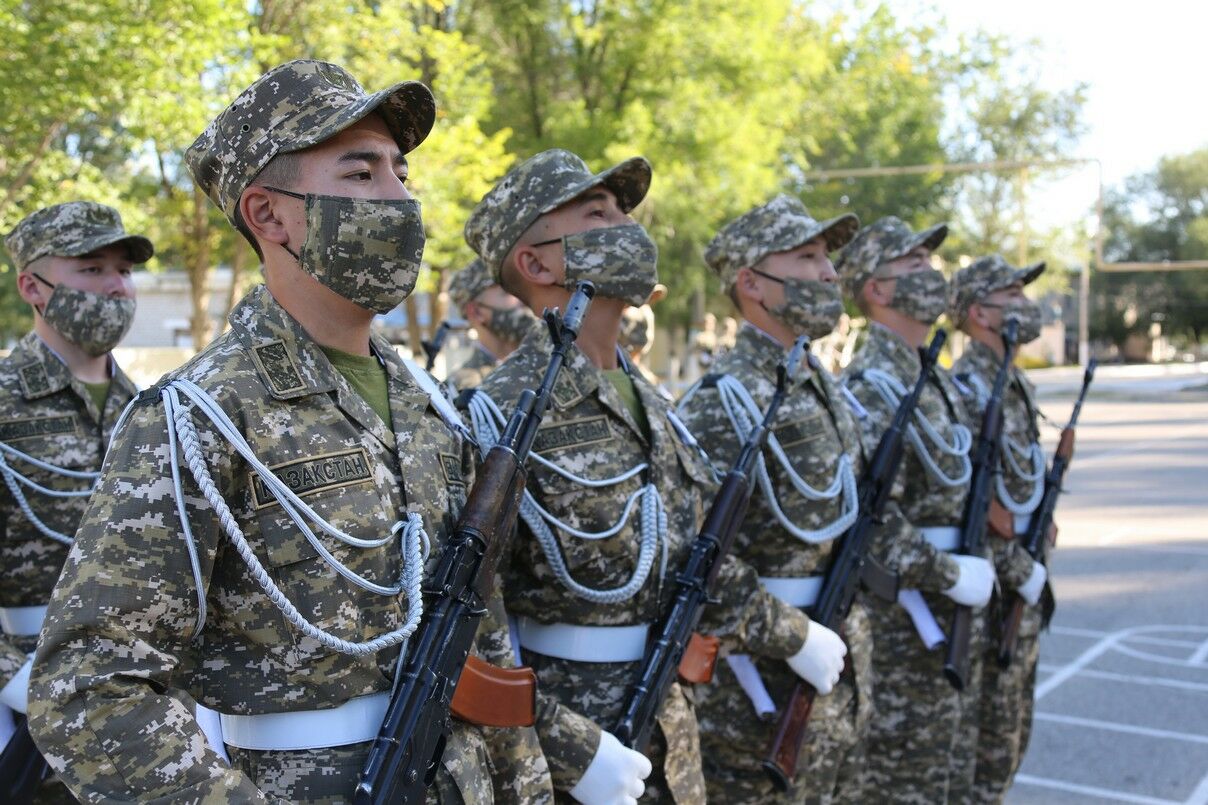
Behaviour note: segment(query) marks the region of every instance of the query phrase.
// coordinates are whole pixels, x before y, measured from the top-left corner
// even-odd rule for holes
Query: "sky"
[[[1068,87],[1081,80],[1088,84],[1088,100],[1083,115],[1089,129],[1075,155],[1102,160],[1104,180],[1108,186],[1117,185],[1128,175],[1152,169],[1161,156],[1185,153],[1208,145],[1208,92],[1205,88],[1205,32],[1208,28],[1208,3],[1194,0],[1147,0],[1141,3],[1074,2],[1070,0],[930,0],[956,31],[973,31],[979,28],[1021,39],[1037,39],[1041,42],[1044,80],[1053,88]],[[1076,217],[1095,203],[1096,179],[1093,167],[1055,184],[1047,193],[1029,194],[1040,199],[1029,217]],[[918,6],[908,0],[888,0],[891,8],[905,12]]]

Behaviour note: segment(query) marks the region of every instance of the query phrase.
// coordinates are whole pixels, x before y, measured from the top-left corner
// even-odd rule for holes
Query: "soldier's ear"
[[[873,277],[869,277],[864,283],[859,292],[864,298],[865,302],[887,308],[892,302],[894,293],[896,289],[896,282],[879,281]]]
[[[271,192],[260,186],[252,185],[245,190],[239,201],[239,212],[247,228],[258,241],[283,245],[288,244],[289,236],[282,213],[290,199]],[[295,252],[302,244],[294,244]]]
[[[554,265],[543,260],[543,250],[539,249],[527,244],[523,244],[516,247],[513,254],[513,262],[516,272],[523,281],[534,285],[547,286],[561,284],[564,270],[561,265]],[[548,249],[544,251],[560,255],[560,250]]]
[[[48,300],[52,290],[42,283],[34,275],[35,271],[50,279],[47,274],[46,258],[40,258],[31,263],[22,271],[17,274],[17,282],[18,292],[22,300],[36,308],[45,305]]]
[[[735,295],[738,300],[745,300],[756,305],[763,303],[763,289],[757,279],[757,275],[749,268],[745,267],[738,270],[735,281]]]

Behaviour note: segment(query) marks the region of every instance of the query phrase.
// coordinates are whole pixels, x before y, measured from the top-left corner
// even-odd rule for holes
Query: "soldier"
[[[154,248],[147,238],[125,232],[118,210],[96,203],[76,201],[41,209],[22,220],[5,240],[17,272],[18,292],[34,311],[34,328],[0,364],[0,470],[5,484],[0,488],[0,575],[0,748],[13,730],[13,711],[25,714],[31,660],[46,609],[101,466],[110,432],[137,389],[114,361],[111,350],[129,330],[136,307],[132,268],[152,258]],[[43,789],[38,799],[70,799],[63,788]]]
[[[940,624],[950,623],[954,603],[981,608],[989,601],[994,569],[985,558],[950,554],[958,545],[971,468],[969,453],[972,441],[961,399],[949,376],[938,368],[935,379],[924,391],[907,435],[908,449],[882,527],[874,540],[872,556],[898,572],[903,589],[897,605],[866,598],[873,634],[874,709],[861,795],[864,799],[927,803],[961,800],[956,792],[972,782],[973,747],[961,743],[965,722],[977,723],[971,712],[962,713],[962,696],[942,676],[944,652],[933,650],[945,640]],[[931,252],[945,239],[947,227],[941,224],[916,234],[897,218],[888,217],[862,229],[841,253],[838,269],[847,293],[870,321],[867,339],[844,374],[847,385],[862,407],[858,412],[866,451],[870,454],[921,369],[917,348],[924,345],[932,325],[946,307],[946,280],[930,263]]]
[[[452,409],[429,376],[404,364],[384,340],[369,334],[372,316],[401,304],[416,283],[425,238],[418,203],[408,197],[406,155],[426,137],[434,121],[435,103],[426,85],[407,81],[371,95],[337,65],[304,59],[268,71],[228,106],[186,152],[186,161],[197,183],[262,255],[266,285],[253,288],[230,315],[230,330],[135,401],[116,435],[98,487],[52,600],[34,668],[30,714],[35,737],[50,762],[80,799],[240,802],[339,802],[349,800],[385,709],[400,651],[419,620],[424,555],[434,564],[464,501],[473,466]],[[456,721],[433,792],[439,802],[492,801],[486,746],[478,729]],[[208,742],[194,715],[193,699],[217,712],[222,734]]]
[[[536,320],[530,311],[515,297],[503,290],[495,281],[480,259],[476,259],[454,275],[449,286],[450,300],[465,318],[477,337],[471,356],[456,370],[448,375],[448,381],[458,391],[477,387],[494,368],[515,349]]]
[[[669,392],[658,377],[644,364],[644,358],[652,351],[655,334],[655,317],[651,302],[638,306],[632,306],[624,308],[618,342],[625,352],[631,366],[642,375],[644,379],[669,400],[673,400]]]
[[[711,378],[686,395],[679,408],[687,425],[721,466],[734,461],[748,432],[760,419],[776,388],[777,367],[800,334],[820,339],[833,329],[844,306],[829,252],[844,246],[856,232],[859,220],[850,214],[818,223],[798,199],[782,194],[727,224],[710,243],[704,255],[743,319],[734,347],[717,361]],[[862,605],[856,602],[843,628],[854,671],[835,686],[819,688],[792,790],[779,795],[760,766],[776,727],[773,715],[786,704],[798,678],[782,661],[731,653],[719,667],[711,685],[696,688],[705,773],[710,803],[831,802],[852,799],[871,705],[870,676],[871,635]],[[857,516],[856,479],[862,470],[860,431],[837,382],[817,363],[807,379],[792,385],[782,404],[757,475],[757,487],[735,541],[735,555],[754,567],[766,589],[792,606],[807,608],[814,604],[834,543]],[[839,641],[837,634],[814,622],[809,637]]]
[[[1003,401],[1004,421],[996,499],[1006,519],[990,518],[991,541],[1000,590],[1019,594],[1027,603],[1013,662],[1007,669],[1000,668],[993,651],[984,658],[983,665],[974,802],[1001,802],[1025,753],[1030,733],[1040,630],[1046,609],[1051,611],[1051,596],[1039,607],[1043,593],[1048,595],[1046,566],[1033,560],[1015,536],[1025,533],[1044,492],[1046,461],[1039,439],[1038,414],[1033,387],[1020,371],[1013,368]],[[970,339],[954,370],[971,410],[983,410],[1003,356],[1001,330],[1008,316],[1019,321],[1018,342],[1022,345],[1040,337],[1041,308],[1024,295],[1024,287],[1040,277],[1045,263],[1014,269],[1000,254],[978,259],[954,276],[949,317]],[[997,649],[1001,612],[990,619],[989,648]]]
[[[638,674],[651,627],[670,600],[673,575],[686,556],[714,482],[707,461],[667,403],[627,362],[617,345],[623,307],[645,303],[657,281],[656,248],[644,229],[627,215],[646,195],[652,170],[646,160],[635,157],[594,175],[579,157],[560,149],[538,154],[511,171],[484,198],[467,222],[466,238],[507,289],[534,310],[565,306],[575,281],[592,280],[597,293],[556,389],[552,407],[535,441],[522,523],[503,574],[504,596],[526,664],[533,666],[541,683],[537,727],[559,797],[587,803],[632,802],[644,792],[653,800],[698,803],[705,799],[696,722],[685,688],[672,686],[646,757],[623,746],[610,731]],[[760,590],[755,571],[730,559],[722,570],[720,606],[711,607],[715,630],[733,635],[742,650],[820,668],[819,683],[842,668],[840,650],[819,651],[818,641],[806,641],[809,619]],[[494,403],[511,400],[536,380],[549,350],[535,329],[467,401],[483,444],[502,423]]]

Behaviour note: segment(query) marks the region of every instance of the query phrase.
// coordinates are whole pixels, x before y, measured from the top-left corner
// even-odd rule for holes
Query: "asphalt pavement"
[[[1043,636],[1033,739],[1007,803],[1106,803],[1115,802],[1208,805],[1208,363],[1168,367],[1102,367],[1078,430],[1076,452],[1058,511],[1059,541],[1050,565],[1058,607],[1051,631]],[[1067,417],[1081,372],[1056,370],[1035,374],[1043,410],[1060,425]],[[1045,428],[1051,449],[1058,430]]]

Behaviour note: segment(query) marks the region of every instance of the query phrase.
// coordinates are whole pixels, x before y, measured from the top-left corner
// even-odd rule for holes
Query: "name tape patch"
[[[785,423],[774,427],[773,432],[782,448],[787,448],[819,439],[825,435],[824,418],[821,414],[815,414],[801,420]]]
[[[274,474],[289,487],[292,492],[301,497],[366,481],[372,478],[367,452],[362,448],[300,459],[270,467]],[[251,487],[254,507],[258,509],[280,504],[259,475],[253,472],[251,476]]]
[[[533,449],[541,453],[573,447],[577,447],[607,441],[612,438],[606,415],[592,417],[544,426],[539,429],[534,441]]]
[[[0,441],[7,442],[30,438],[68,433],[73,433],[77,430],[76,419],[73,415],[69,415],[41,417],[0,421]]]

